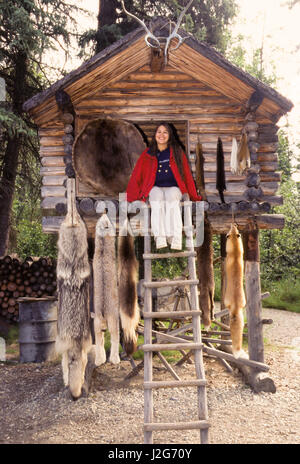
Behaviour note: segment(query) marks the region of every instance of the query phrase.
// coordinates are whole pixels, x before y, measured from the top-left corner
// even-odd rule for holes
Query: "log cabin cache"
[[[79,210],[87,226],[88,236],[93,239],[99,214],[96,213],[97,201],[108,199],[118,200],[120,192],[124,192],[135,162],[148,143],[154,128],[160,120],[172,123],[189,159],[193,174],[196,174],[195,161],[198,141],[202,146],[204,161],[204,178],[207,201],[205,208],[213,233],[221,236],[222,266],[225,258],[225,235],[229,230],[233,215],[244,240],[245,275],[247,308],[249,354],[251,360],[264,363],[259,260],[259,229],[283,229],[284,216],[269,213],[272,206],[282,204],[282,198],[276,194],[279,186],[277,121],[293,108],[293,104],[276,91],[232,64],[213,48],[196,40],[183,30],[178,31],[185,41],[176,49],[169,49],[166,62],[162,53],[145,45],[145,29],[141,26],[98,54],[46,90],[27,101],[23,106],[39,128],[42,184],[43,231],[47,233],[57,233],[66,212],[66,178],[76,178],[76,197]],[[239,142],[246,133],[251,162],[241,175],[233,174],[230,165],[233,138]],[[222,141],[224,153],[226,184],[223,204],[216,188],[216,157],[218,138]],[[152,21],[152,32],[164,45],[169,34],[169,24],[165,19],[157,18]],[[262,382],[254,381],[256,391],[274,387]]]

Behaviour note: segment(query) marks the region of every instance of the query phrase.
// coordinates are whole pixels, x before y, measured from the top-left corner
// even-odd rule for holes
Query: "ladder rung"
[[[194,343],[186,342],[184,343],[179,343],[153,344],[145,344],[141,346],[144,352],[159,351],[168,351],[184,349],[193,350],[198,350],[203,348],[203,344],[201,343]]]
[[[146,319],[156,318],[160,319],[175,319],[180,317],[184,317],[201,316],[201,311],[199,310],[194,310],[190,311],[174,311],[154,312],[143,312],[143,318]]]
[[[202,429],[206,429],[210,427],[210,425],[208,421],[204,420],[199,420],[199,421],[175,423],[150,423],[144,424],[144,431],[148,432],[152,431],[173,430],[183,430]]]
[[[194,251],[184,251],[184,252],[164,253],[153,253],[143,254],[143,259],[152,259],[171,258],[176,258],[183,257],[181,258],[188,257],[196,257],[196,252]]]
[[[198,379],[191,379],[191,380],[169,381],[152,381],[144,382],[144,388],[146,389],[167,388],[188,387],[189,386],[202,387],[206,386],[207,382],[206,380]]]
[[[173,286],[177,286],[194,285],[198,285],[199,281],[198,279],[196,280],[183,280],[171,281],[151,282],[144,282],[143,285],[147,288],[156,288]]]

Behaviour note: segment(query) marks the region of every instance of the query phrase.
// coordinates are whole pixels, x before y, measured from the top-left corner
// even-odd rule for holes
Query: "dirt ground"
[[[143,371],[130,380],[123,380],[131,370],[130,363],[123,360],[118,367],[107,363],[94,371],[91,391],[88,397],[74,402],[64,396],[61,368],[59,361],[36,364],[32,363],[21,364],[12,357],[9,361],[0,363],[0,443],[20,444],[143,444]],[[264,308],[263,317],[273,319],[274,323],[264,327],[265,343],[265,361],[270,367],[269,375],[274,381],[277,389],[276,393],[254,393],[244,382],[240,373],[236,369],[232,375],[216,360],[205,357],[210,427],[210,444],[299,444],[300,420],[300,314]],[[154,392],[155,421],[186,421],[197,420],[197,399],[195,387],[190,387],[183,389],[161,389]],[[199,444],[199,432],[195,431],[154,432],[154,444]],[[186,364],[176,370],[181,379],[194,378],[194,366]],[[170,378],[160,363],[155,361],[154,378],[158,380]]]

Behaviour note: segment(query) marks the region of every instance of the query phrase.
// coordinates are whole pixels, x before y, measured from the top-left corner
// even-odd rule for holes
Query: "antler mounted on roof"
[[[178,41],[177,45],[170,50],[175,50],[182,44],[186,37],[182,37],[178,34],[178,30],[185,14],[193,2],[193,0],[190,0],[179,16],[177,23],[172,33],[167,37],[164,49],[165,61],[165,65],[167,62],[168,50],[172,39],[176,38]],[[122,5],[124,10],[126,14],[130,16],[139,22],[144,28],[146,32],[145,40],[147,45],[152,48],[161,49],[161,44],[159,38],[155,37],[153,33],[149,30],[144,21],[143,21],[136,16],[126,10],[124,3],[124,0],[121,0]],[[150,42],[149,39],[152,39],[155,43],[155,45]]]
[[[160,48],[160,43],[159,41],[148,28],[145,23],[145,22],[140,19],[136,16],[126,10],[124,3],[124,0],[121,0],[122,5],[124,10],[126,14],[130,16],[139,22],[144,28],[147,34],[146,34],[145,38],[146,44],[150,47],[156,48]],[[151,42],[149,42],[149,39],[152,39],[155,43],[156,41],[156,45],[151,44]]]

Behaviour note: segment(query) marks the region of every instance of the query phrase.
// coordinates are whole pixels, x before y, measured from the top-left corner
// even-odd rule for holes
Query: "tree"
[[[31,179],[31,171],[29,159],[39,159],[36,129],[29,117],[23,111],[22,106],[27,99],[44,89],[50,82],[48,76],[50,66],[43,63],[44,50],[55,49],[59,46],[67,50],[70,44],[70,39],[72,34],[76,35],[76,30],[71,34],[69,28],[76,23],[71,14],[80,9],[69,5],[62,0],[11,0],[7,2],[0,2],[0,76],[6,85],[6,101],[0,108],[1,137],[0,142],[0,256],[5,254],[8,246],[9,231],[11,222],[11,214],[16,178],[18,174]]]
[[[237,38],[232,41],[230,46],[226,52],[226,58],[237,66],[244,70],[266,84],[275,87],[277,82],[276,69],[275,63],[272,60],[269,64],[270,71],[268,74],[266,71],[266,64],[264,58],[264,45],[263,40],[260,47],[254,49],[252,54],[249,58],[245,45],[248,39],[240,34]]]
[[[195,38],[206,42],[224,52],[227,45],[228,35],[227,31],[231,21],[237,13],[237,5],[235,0],[195,0],[186,15],[182,25],[187,31],[193,34]],[[120,0],[99,0],[98,29],[87,31],[82,37],[80,41],[80,46],[84,49],[89,43],[94,43],[94,52],[97,53],[132,30],[138,27],[138,23],[124,13]],[[182,10],[187,4],[189,0],[125,0],[126,9],[148,24],[153,16],[161,16],[176,21]]]

